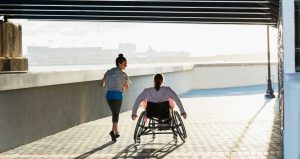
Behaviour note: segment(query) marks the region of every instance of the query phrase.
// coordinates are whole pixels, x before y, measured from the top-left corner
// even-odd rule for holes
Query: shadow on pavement
[[[265,99],[265,102],[264,103],[252,118],[249,120],[247,124],[243,130],[241,134],[238,138],[236,142],[235,142],[233,147],[232,147],[231,151],[235,151],[240,147],[240,143],[241,144],[243,139],[244,139],[248,132],[252,127],[252,124],[253,126],[255,120],[266,106],[271,100],[269,99]]]
[[[82,159],[86,158],[91,155],[98,151],[99,151],[107,147],[108,146],[114,144],[112,143],[116,143],[113,141],[111,141],[101,146],[94,149],[79,156],[74,158],[75,159]]]
[[[276,107],[273,109],[275,116],[274,122],[272,128],[272,132],[270,140],[272,140],[271,141],[269,145],[269,150],[270,154],[267,159],[272,159],[276,158],[277,159],[281,159],[284,157],[283,154],[282,144],[283,140],[281,132],[281,119],[282,121],[280,114],[279,105],[279,101],[276,102]]]
[[[173,140],[165,144],[163,143],[153,143],[153,140],[150,141],[150,142],[138,144],[132,144],[128,146],[113,157],[112,156],[113,159],[124,158],[154,158],[159,159],[165,157],[184,144],[184,142],[179,142],[181,143],[176,142]]]

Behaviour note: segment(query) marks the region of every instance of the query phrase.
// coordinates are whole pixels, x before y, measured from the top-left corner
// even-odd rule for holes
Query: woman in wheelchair
[[[184,126],[180,116],[178,112],[173,110],[174,104],[174,100],[180,110],[182,118],[186,119],[187,115],[183,107],[182,103],[177,95],[170,87],[162,86],[163,80],[163,74],[156,74],[154,77],[154,87],[146,88],[137,98],[134,104],[132,111],[132,120],[135,120],[137,117],[137,111],[140,104],[142,102],[146,103],[146,111],[143,111],[140,116],[135,130],[134,137],[135,142],[140,142],[140,135],[147,135],[152,134],[154,139],[156,134],[163,134],[161,133],[156,133],[155,130],[171,130],[174,138],[177,142],[177,134],[184,141],[186,137],[185,127]],[[148,124],[150,126],[146,126],[147,118],[149,119]]]

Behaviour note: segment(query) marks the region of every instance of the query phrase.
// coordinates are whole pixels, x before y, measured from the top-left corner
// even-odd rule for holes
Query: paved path
[[[185,143],[180,140],[175,144],[172,135],[157,135],[156,139],[152,141],[151,136],[142,136],[142,140],[141,144],[134,144],[133,138],[133,134],[136,122],[131,120],[129,112],[122,113],[120,117],[120,128],[121,136],[116,143],[112,143],[108,134],[111,124],[111,118],[105,118],[80,125],[41,139],[35,142],[24,145],[0,154],[0,159],[10,159],[14,158],[21,159],[69,159],[73,158],[80,159],[87,158],[91,159],[114,158],[185,158],[189,159],[193,158],[216,159],[281,159],[280,124],[276,99],[268,100],[264,99],[264,94],[258,94],[254,95],[205,97],[181,98],[188,114],[188,118],[184,121],[188,137]]]

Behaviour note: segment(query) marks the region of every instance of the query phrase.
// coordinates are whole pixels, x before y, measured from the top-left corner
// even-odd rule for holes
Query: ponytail
[[[163,75],[161,74],[156,74],[154,77],[154,87],[158,92],[160,88],[163,81]]]

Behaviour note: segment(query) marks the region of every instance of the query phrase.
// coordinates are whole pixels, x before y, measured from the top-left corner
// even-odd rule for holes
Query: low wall
[[[267,74],[267,67],[266,63],[219,63],[215,64],[196,64],[191,77],[193,82],[192,89],[202,89],[219,88],[234,87],[252,85],[266,84],[268,72]],[[273,83],[277,83],[278,76],[277,71],[277,63],[271,63],[271,78]]]
[[[79,124],[105,117],[110,116],[110,111],[105,100],[105,94],[106,88],[99,85],[99,80],[103,75],[105,70],[93,70],[36,72],[31,72],[23,74],[0,74],[0,152],[25,144],[54,133],[61,131]],[[183,93],[191,89],[211,88],[222,87],[231,87],[240,85],[245,85],[264,84],[266,75],[265,70],[267,64],[255,63],[249,64],[208,64],[198,65],[190,64],[155,66],[147,66],[125,69],[132,82],[129,89],[124,94],[124,99],[121,112],[130,110],[136,97],[144,88],[153,86],[153,74],[158,73],[163,73],[166,79],[165,84],[171,86],[178,94]],[[273,63],[273,68],[277,65]]]

